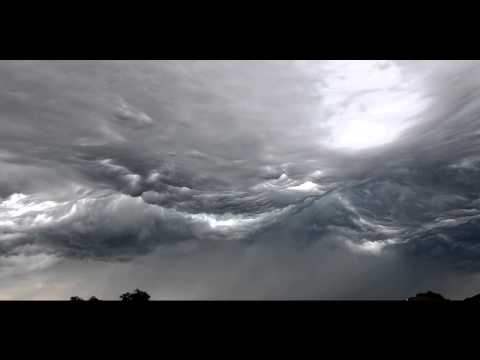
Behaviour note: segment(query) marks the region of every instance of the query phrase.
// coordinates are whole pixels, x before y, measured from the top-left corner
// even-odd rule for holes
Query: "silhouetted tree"
[[[122,302],[135,303],[139,303],[149,301],[150,297],[151,296],[147,293],[138,289],[137,289],[132,293],[127,292],[121,295],[120,298]]]
[[[435,293],[431,291],[427,291],[429,292],[417,294],[415,297],[411,297],[406,300],[411,301],[418,301],[437,302],[444,302],[449,301],[448,299],[444,298],[441,294]]]
[[[88,301],[80,297],[76,296],[70,298],[70,301],[77,302],[81,302]],[[101,301],[101,300],[94,296],[93,296],[88,299],[89,302],[96,302]]]

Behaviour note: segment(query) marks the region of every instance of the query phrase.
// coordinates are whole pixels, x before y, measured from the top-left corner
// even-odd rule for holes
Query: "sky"
[[[314,61],[310,60],[166,61],[0,61],[0,66],[0,295],[0,300],[62,300],[75,296],[117,299],[120,294],[140,287],[156,299],[306,299],[333,300],[402,299],[428,289],[457,300],[480,292],[480,118],[480,61],[398,61],[382,60]]]

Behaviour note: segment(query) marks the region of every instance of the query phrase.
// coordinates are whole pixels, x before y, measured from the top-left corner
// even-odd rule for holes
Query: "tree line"
[[[121,302],[132,303],[144,302],[149,301],[151,297],[150,296],[147,292],[137,289],[131,293],[127,292],[121,295],[120,296],[119,298]],[[87,301],[92,302],[96,302],[103,301],[94,296],[91,297],[87,300],[77,296],[74,296],[70,298],[70,301],[75,302],[82,302]]]

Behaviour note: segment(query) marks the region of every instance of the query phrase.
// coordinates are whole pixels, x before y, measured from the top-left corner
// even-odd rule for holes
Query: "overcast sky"
[[[140,288],[150,293],[154,299],[391,299],[408,297],[420,291],[434,290],[456,299],[480,292],[480,149],[480,62],[474,61],[0,61],[0,299],[67,299],[73,295],[114,299],[123,292]]]

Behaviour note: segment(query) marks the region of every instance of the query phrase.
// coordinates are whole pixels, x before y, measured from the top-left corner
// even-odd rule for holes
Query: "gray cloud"
[[[159,297],[200,298],[356,298],[404,296],[430,283],[456,297],[476,285],[479,217],[479,103],[480,66],[477,61],[344,61],[0,61],[0,69],[0,251],[0,289],[9,297],[28,298],[66,296],[69,291],[81,293],[93,290],[108,297],[128,283],[107,269],[135,274],[125,278],[152,290]],[[84,284],[92,272],[108,272],[111,278]],[[386,286],[389,277],[403,279]]]

